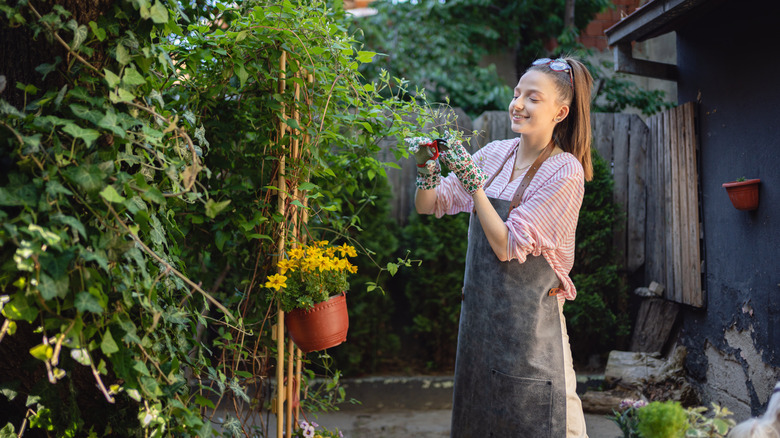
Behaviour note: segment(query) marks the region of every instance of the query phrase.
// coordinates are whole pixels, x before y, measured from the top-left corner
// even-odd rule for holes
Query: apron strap
[[[520,205],[523,194],[529,185],[532,179],[543,163],[551,154],[555,146],[554,140],[551,140],[549,144],[545,147],[526,173],[524,177],[513,196],[511,202],[510,211]]]

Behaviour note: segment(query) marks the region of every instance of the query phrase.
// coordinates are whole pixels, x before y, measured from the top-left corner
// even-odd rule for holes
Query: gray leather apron
[[[550,292],[560,283],[557,276],[543,256],[528,256],[524,263],[499,261],[485,236],[477,214],[472,214],[469,227],[469,237],[457,347],[451,437],[473,438],[494,437],[538,438],[561,438],[566,436],[566,400],[562,338],[557,297]],[[510,201],[489,198],[501,218],[505,221],[512,207]]]

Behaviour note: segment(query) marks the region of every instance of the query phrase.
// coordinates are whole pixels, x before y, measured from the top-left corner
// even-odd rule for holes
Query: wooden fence
[[[623,269],[631,274],[644,267],[645,282],[655,281],[664,285],[666,299],[698,307],[704,306],[704,295],[701,289],[701,266],[698,188],[696,165],[695,108],[692,102],[648,118],[646,124],[637,114],[592,113],[593,146],[611,166],[614,179],[613,199],[622,209],[622,220],[615,229],[614,242]],[[414,177],[416,169],[412,159],[398,161],[401,170],[387,169],[394,196],[392,203],[392,215],[399,224],[404,225],[414,208]],[[465,132],[478,131],[470,146],[473,151],[493,140],[518,136],[509,129],[508,117],[504,111],[485,112],[473,122],[464,114],[458,114],[459,129]],[[384,160],[392,160],[392,155],[388,153]]]

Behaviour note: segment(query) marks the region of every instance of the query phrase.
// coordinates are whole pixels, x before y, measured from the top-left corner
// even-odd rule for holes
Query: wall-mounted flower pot
[[[729,198],[736,209],[741,210],[753,210],[757,209],[759,202],[759,187],[760,179],[749,179],[751,180],[729,182],[721,184],[727,191]]]
[[[285,325],[293,342],[304,352],[318,351],[338,345],[345,341],[349,325],[346,299],[346,295],[343,293],[323,302],[315,304],[313,308],[307,310],[295,309],[285,314]]]

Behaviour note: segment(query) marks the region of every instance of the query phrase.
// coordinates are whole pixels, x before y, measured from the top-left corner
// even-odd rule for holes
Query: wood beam
[[[678,77],[678,69],[676,65],[637,59],[633,58],[632,51],[632,46],[630,42],[622,43],[614,47],[614,57],[615,71],[630,74],[661,79],[673,81],[677,81]]]

